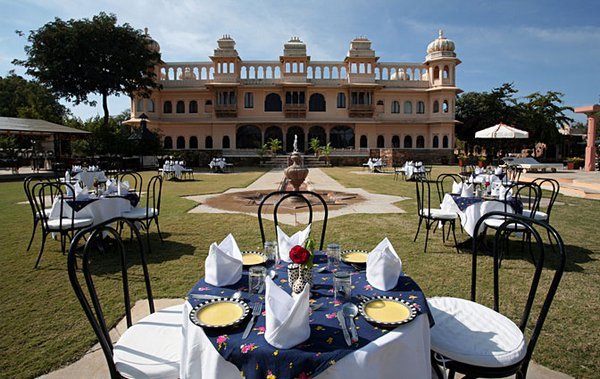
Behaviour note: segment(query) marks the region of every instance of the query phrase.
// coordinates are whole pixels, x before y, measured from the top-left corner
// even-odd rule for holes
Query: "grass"
[[[3,227],[0,249],[1,302],[0,307],[0,377],[21,378],[35,377],[79,358],[95,341],[95,337],[71,290],[66,271],[66,260],[55,240],[48,243],[39,270],[32,270],[39,244],[37,236],[30,253],[24,253],[31,229],[31,216],[28,206],[16,204],[25,200],[21,182],[0,184],[0,223]],[[568,261],[567,268],[534,354],[534,360],[541,364],[577,377],[594,377],[600,367],[599,307],[600,273],[598,260],[600,241],[595,220],[600,211],[600,202],[560,196],[557,201],[565,204],[554,206],[553,223],[561,234],[567,247]],[[258,169],[249,169],[232,175],[197,175],[195,182],[165,182],[160,222],[166,241],[161,246],[154,228],[152,238],[153,250],[149,257],[154,297],[182,297],[203,274],[203,264],[211,242],[220,240],[232,231],[242,249],[256,249],[261,245],[256,217],[231,214],[191,214],[186,212],[197,204],[181,197],[187,195],[217,193],[233,187],[245,187],[265,172]],[[343,248],[371,248],[385,236],[390,238],[403,262],[404,270],[418,282],[428,296],[447,295],[469,298],[471,255],[457,253],[451,245],[442,245],[440,233],[432,234],[426,255],[423,251],[423,233],[414,244],[412,239],[416,230],[416,204],[414,200],[414,184],[393,180],[391,175],[357,175],[358,168],[327,168],[325,172],[347,187],[361,187],[370,192],[406,196],[412,199],[397,203],[407,214],[349,215],[331,219],[327,231],[327,241],[339,241]],[[517,321],[527,279],[531,277],[531,265],[524,254],[516,252],[503,263],[501,276],[502,284],[502,312]],[[103,272],[95,281],[103,286],[110,299],[106,313],[110,324],[114,324],[122,315],[117,291],[111,291],[118,277],[111,268],[113,263],[108,257]],[[144,297],[143,287],[137,276],[133,278],[134,297]],[[483,257],[479,261],[484,279],[491,270],[489,258]],[[480,291],[483,300],[489,299],[491,283],[485,282]],[[467,239],[466,234],[458,234],[459,242]],[[442,171],[442,167],[435,167],[434,175]],[[152,174],[146,172],[145,181]]]

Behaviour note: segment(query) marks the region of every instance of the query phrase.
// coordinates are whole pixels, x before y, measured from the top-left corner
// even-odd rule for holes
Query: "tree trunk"
[[[102,104],[104,113],[104,117],[103,124],[104,128],[107,128],[109,124],[109,111],[107,101],[107,95],[106,93],[102,93]]]

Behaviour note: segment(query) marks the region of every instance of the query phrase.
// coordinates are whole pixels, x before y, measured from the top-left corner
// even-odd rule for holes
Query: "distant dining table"
[[[93,188],[94,180],[96,180],[100,183],[106,183],[107,179],[104,171],[84,171],[86,170],[72,174],[72,180],[80,181],[84,183],[86,187],[90,189]]]
[[[389,291],[379,291],[367,283],[365,271],[358,271],[351,266],[341,263],[341,268],[352,270],[352,303],[358,304],[363,299],[379,295],[393,296],[413,303],[418,311],[416,316],[411,322],[389,329],[369,323],[362,315],[355,319],[359,340],[348,347],[336,316],[343,306],[340,301],[334,301],[333,274],[328,271],[319,272],[313,269],[314,284],[311,289],[310,303],[322,305],[309,314],[311,332],[308,340],[290,349],[278,349],[268,344],[264,337],[265,329],[265,310],[258,318],[248,338],[242,340],[242,335],[247,325],[247,319],[235,326],[223,328],[202,328],[189,319],[194,306],[204,302],[193,297],[202,294],[230,297],[237,291],[242,291],[242,299],[248,303],[264,302],[264,294],[248,294],[248,273],[244,270],[241,280],[236,284],[225,287],[210,286],[201,278],[189,292],[183,314],[183,343],[180,367],[180,378],[324,378],[431,378],[430,351],[430,327],[434,324],[425,296],[417,284],[408,276],[400,276],[396,287]],[[287,280],[287,267],[285,263],[275,267],[275,283],[289,294],[290,290]],[[323,253],[316,253],[315,258],[316,267],[326,265],[326,258]]]

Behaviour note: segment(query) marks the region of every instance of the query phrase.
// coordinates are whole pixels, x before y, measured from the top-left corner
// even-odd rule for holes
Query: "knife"
[[[352,342],[351,343],[351,338],[348,331],[346,327],[345,319],[343,313],[341,310],[337,312],[337,317],[343,332],[344,338],[348,346],[351,346]]]
[[[218,299],[222,298],[222,296],[218,296],[205,294],[190,294],[189,297],[193,299],[200,300],[209,300]]]

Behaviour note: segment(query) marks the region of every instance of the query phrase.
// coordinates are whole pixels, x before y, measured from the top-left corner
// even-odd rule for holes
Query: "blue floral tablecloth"
[[[66,200],[66,203],[76,212],[78,212],[84,208],[91,203],[101,199],[97,197],[95,198],[90,198],[83,200]],[[123,198],[129,200],[132,207],[136,207],[139,201],[138,195],[134,193],[130,193],[122,196],[109,196],[109,198]]]
[[[221,356],[238,367],[244,378],[309,378],[319,374],[348,354],[361,348],[390,331],[370,324],[361,315],[355,319],[359,340],[351,346],[347,346],[336,315],[341,309],[341,303],[333,299],[333,273],[326,271],[319,274],[313,270],[314,283],[311,293],[311,303],[324,304],[310,315],[311,335],[307,341],[291,349],[277,349],[268,344],[264,338],[265,324],[264,295],[248,295],[248,276],[245,270],[239,283],[225,287],[215,287],[208,284],[202,279],[188,292],[188,301],[194,306],[202,302],[191,297],[192,294],[209,294],[223,296],[231,296],[237,290],[243,291],[243,297],[250,307],[257,301],[263,302],[263,314],[258,317],[252,331],[247,339],[243,340],[242,335],[250,317],[235,327],[222,329],[205,328],[204,332]],[[353,271],[352,280],[352,302],[358,305],[364,297],[383,295],[398,297],[414,304],[418,311],[418,317],[428,317],[430,326],[434,323],[428,308],[425,296],[417,284],[409,276],[401,276],[395,288],[389,291],[379,291],[367,283],[365,271],[359,272],[343,263],[341,268]],[[284,264],[276,267],[277,275],[273,281],[289,293],[290,289],[287,280],[287,266]],[[323,266],[327,259],[321,252],[315,256],[316,267]]]

